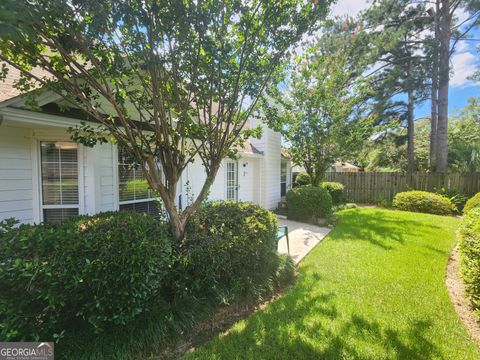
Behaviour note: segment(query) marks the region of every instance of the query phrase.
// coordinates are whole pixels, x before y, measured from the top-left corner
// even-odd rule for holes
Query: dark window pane
[[[65,208],[63,209],[44,209],[43,212],[43,216],[44,222],[54,223],[58,223],[71,217],[78,215],[78,209],[76,208]]]
[[[155,218],[159,218],[159,211],[158,204],[154,201],[147,201],[143,202],[122,204],[120,206],[120,210],[127,210],[147,213],[154,217]]]

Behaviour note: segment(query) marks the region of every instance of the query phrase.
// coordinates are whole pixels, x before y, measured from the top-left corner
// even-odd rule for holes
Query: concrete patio
[[[296,265],[332,230],[330,228],[317,226],[294,221],[285,219],[281,217],[277,216],[279,226],[280,225],[284,225],[288,226],[289,233],[290,253]],[[287,254],[287,244],[286,237],[282,237],[279,242],[278,247],[278,252]]]

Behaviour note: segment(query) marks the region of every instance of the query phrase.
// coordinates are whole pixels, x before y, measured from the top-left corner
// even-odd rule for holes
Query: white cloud
[[[459,53],[466,52],[469,48],[469,46],[467,42],[463,40],[462,40],[458,42],[455,47],[455,52]]]
[[[465,24],[465,22],[470,16],[470,14],[463,8],[457,8],[455,12],[455,15],[457,18],[456,24],[462,24],[462,26],[465,26],[468,21]]]
[[[355,17],[359,12],[368,8],[371,4],[369,0],[338,0],[338,2],[332,6],[331,11],[331,16],[343,16],[347,15],[351,17]]]
[[[450,80],[450,85],[454,87],[460,88],[468,86],[473,85],[472,81],[468,80],[468,77],[471,76],[476,69],[476,59],[475,55],[470,52],[464,52],[453,55],[452,59],[453,69],[453,74]]]

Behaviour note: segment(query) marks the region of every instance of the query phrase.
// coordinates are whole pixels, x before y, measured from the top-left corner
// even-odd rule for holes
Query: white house
[[[42,112],[31,111],[25,104],[25,97],[12,87],[14,71],[4,83],[0,82],[0,220],[14,217],[25,223],[38,223],[44,221],[58,221],[77,214],[93,214],[104,211],[128,209],[143,211],[154,211],[154,202],[141,172],[115,144],[104,144],[89,148],[71,141],[66,129],[82,120],[78,113],[72,112],[63,113],[59,111],[58,98],[52,94],[45,94],[39,100]],[[289,160],[281,157],[281,135],[264,126],[262,139],[251,139],[240,152],[239,160],[224,160],[209,194],[209,200],[227,199],[254,202],[268,209],[274,209],[287,189],[291,188],[291,168]],[[199,192],[205,176],[201,163],[197,161],[188,166],[179,184],[177,206],[183,209],[191,198]]]

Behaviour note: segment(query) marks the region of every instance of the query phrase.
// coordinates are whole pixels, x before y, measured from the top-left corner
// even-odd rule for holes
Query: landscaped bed
[[[480,359],[480,350],[471,339],[451,304],[444,281],[449,252],[455,243],[455,231],[459,224],[457,218],[378,209],[351,209],[338,213],[339,223],[327,238],[314,249],[300,265],[298,283],[281,298],[247,319],[237,323],[228,331],[186,357],[193,358],[320,359],[356,358],[373,359],[427,359],[436,358],[459,359]]]

